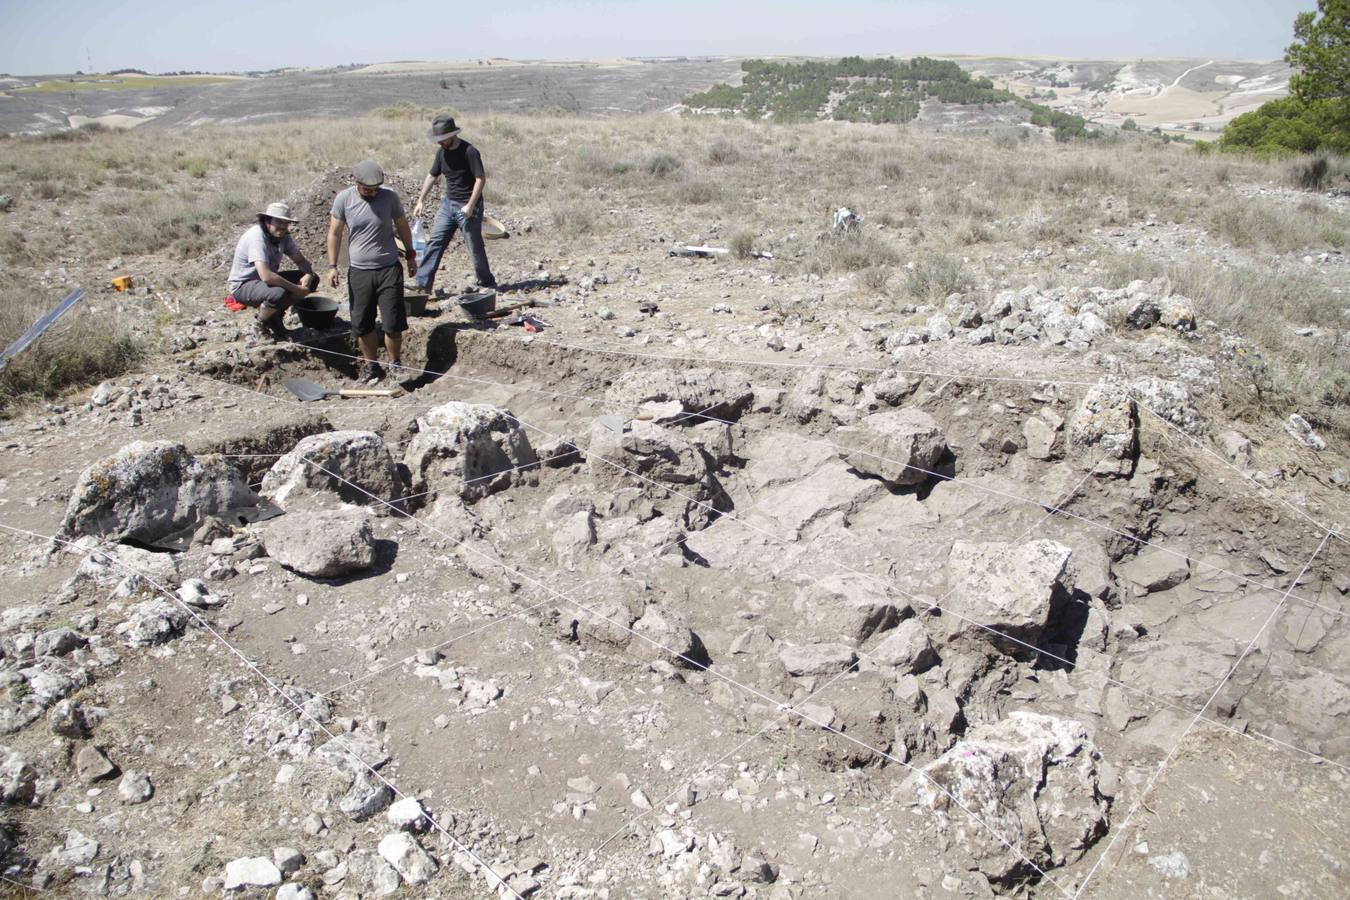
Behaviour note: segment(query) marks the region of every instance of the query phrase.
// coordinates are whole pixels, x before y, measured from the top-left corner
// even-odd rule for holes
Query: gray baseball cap
[[[384,173],[380,166],[373,160],[368,159],[360,162],[353,168],[353,175],[357,183],[366,186],[377,186],[382,185],[384,178]]]

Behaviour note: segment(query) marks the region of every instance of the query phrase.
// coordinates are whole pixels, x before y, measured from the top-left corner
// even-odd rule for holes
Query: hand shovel
[[[353,397],[394,397],[401,392],[397,389],[351,389],[329,390],[318,384],[304,379],[293,378],[284,380],[284,386],[298,399],[305,402],[319,400],[330,396]]]

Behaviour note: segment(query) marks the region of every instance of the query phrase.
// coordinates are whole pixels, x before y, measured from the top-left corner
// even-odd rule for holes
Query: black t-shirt
[[[444,176],[444,196],[452,202],[465,203],[470,199],[475,178],[486,177],[479,151],[470,144],[461,139],[457,146],[450,150],[439,148],[429,174],[434,177]]]

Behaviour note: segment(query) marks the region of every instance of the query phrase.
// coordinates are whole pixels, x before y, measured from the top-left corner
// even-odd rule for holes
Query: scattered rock
[[[37,782],[37,772],[24,755],[18,752],[0,748],[3,758],[0,762],[0,803],[11,805],[26,805],[34,802]]]
[[[1295,413],[1290,415],[1284,426],[1285,431],[1300,444],[1316,452],[1320,452],[1326,448],[1325,440],[1320,437],[1309,423],[1300,415]]]
[[[376,896],[387,896],[398,891],[401,883],[399,872],[376,852],[369,850],[354,850],[347,857],[346,864],[349,877],[358,886],[367,888]]]
[[[1103,464],[1118,463],[1113,469],[1122,474],[1128,474],[1128,464],[1138,456],[1138,417],[1134,401],[1124,387],[1111,383],[1100,383],[1089,389],[1072,417],[1069,440],[1072,445],[1103,456]]]
[[[642,479],[643,491],[653,497],[653,502],[670,508],[673,518],[691,528],[701,527],[711,519],[724,494],[715,474],[711,458],[677,429],[664,427],[652,421],[635,420],[616,432],[606,417],[600,417],[592,427],[586,463],[591,474],[606,481],[631,483],[636,475]],[[659,486],[670,486],[672,493],[661,490]]]
[[[1148,858],[1148,864],[1170,880],[1184,880],[1190,877],[1191,869],[1188,857],[1181,850],[1176,850],[1170,853],[1152,856]]]
[[[1064,422],[1063,418],[1050,409],[1043,409],[1036,415],[1030,417],[1024,421],[1022,430],[1027,442],[1027,452],[1030,457],[1041,460],[1051,460],[1060,458],[1063,454],[1061,434]]]
[[[878,664],[895,668],[902,674],[919,674],[937,664],[939,658],[926,630],[916,617],[902,622],[879,643],[866,653],[867,658]]]
[[[384,811],[391,804],[393,793],[387,784],[364,769],[356,775],[350,788],[339,802],[339,809],[353,821],[358,822],[364,821]]]
[[[843,671],[853,666],[857,660],[857,656],[853,649],[847,645],[835,643],[818,643],[792,646],[781,646],[778,650],[779,657],[788,674],[794,676],[806,676],[832,674]]]
[[[405,797],[393,803],[386,812],[386,818],[389,823],[398,829],[419,832],[424,830],[431,824],[421,801],[411,797]]]
[[[406,832],[400,831],[385,836],[379,843],[378,848],[379,855],[392,866],[407,883],[415,885],[427,882],[435,873],[438,867],[435,861],[420,845],[413,836]]]
[[[235,859],[226,864],[223,889],[228,891],[249,887],[268,887],[282,884],[282,874],[272,860],[265,857]]]
[[[113,777],[118,773],[118,769],[112,762],[101,748],[91,744],[85,744],[77,753],[75,759],[76,770],[80,781],[86,784],[92,784],[98,781]]]
[[[666,659],[674,665],[695,669],[704,668],[710,664],[708,654],[699,636],[674,612],[649,605],[642,616],[631,625],[637,636],[629,645],[631,651],[644,658],[654,656]]]
[[[139,648],[160,644],[182,635],[191,617],[177,604],[161,599],[154,599],[132,606],[129,618],[115,627],[116,632],[128,647]]]
[[[1116,565],[1115,569],[1116,573],[1146,593],[1152,593],[1169,589],[1180,584],[1188,578],[1190,573],[1188,560],[1182,555],[1157,547],[1147,547],[1131,560]]]
[[[148,774],[146,773],[128,770],[123,776],[118,786],[118,794],[123,803],[130,805],[135,805],[146,802],[154,795],[154,789]]]
[[[294,874],[304,865],[306,858],[302,852],[295,848],[283,847],[278,847],[273,849],[273,862],[284,877],[289,877]]]
[[[368,517],[363,511],[348,508],[342,510],[286,515],[269,524],[264,537],[267,554],[286,567],[308,576],[318,578],[335,577],[369,569],[376,561],[375,540]]]
[[[691,425],[712,419],[735,421],[750,408],[755,393],[745,373],[732,370],[691,369],[682,371],[666,369],[641,369],[624,372],[606,392],[606,399],[613,404],[635,409],[650,404],[676,403],[685,423]]]
[[[48,712],[48,727],[54,735],[74,739],[88,738],[97,724],[106,714],[105,710],[86,706],[77,701],[67,699],[57,702]]]

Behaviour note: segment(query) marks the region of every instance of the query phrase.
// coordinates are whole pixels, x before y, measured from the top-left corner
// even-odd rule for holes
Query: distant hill
[[[756,59],[741,63],[744,76],[740,85],[720,84],[685,98],[684,104],[693,111],[724,112],[780,121],[816,120],[820,119],[880,124],[909,122],[919,117],[926,102],[963,105],[1013,105],[1021,108],[1033,124],[1055,128],[1058,138],[1085,135],[1087,123],[1080,117],[1056,111],[998,87],[988,77],[974,77],[954,61],[922,57],[905,60],[888,58],[866,59],[854,56],[832,61],[781,62]]]
[[[982,77],[1033,101],[1107,125],[1118,125],[1131,118],[1141,127],[1158,127],[1166,131],[1217,132],[1230,120],[1269,101],[1287,96],[1291,68],[1281,61],[1251,61],[1208,59],[1138,60],[1059,60],[995,57],[956,57],[956,61],[975,77]]]

